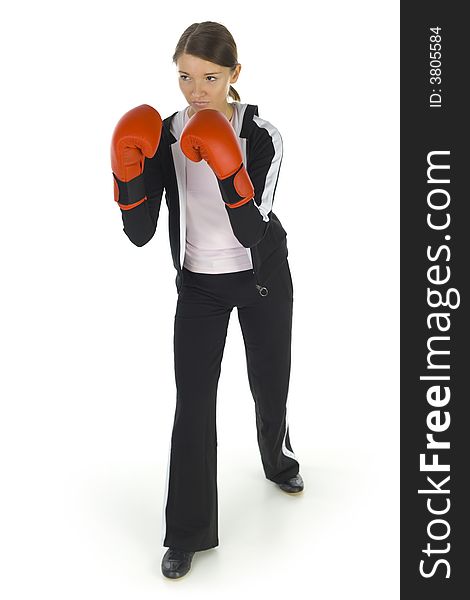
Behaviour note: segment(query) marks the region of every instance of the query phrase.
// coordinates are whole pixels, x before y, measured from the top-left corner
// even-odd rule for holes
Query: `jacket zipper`
[[[259,293],[261,296],[265,296],[267,295],[269,291],[267,287],[256,284],[256,288],[257,288]]]
[[[248,248],[248,252],[250,253],[251,259],[253,266],[253,270],[252,268],[255,278],[255,285],[257,289],[259,294],[263,297],[268,295],[269,291],[267,287],[263,285],[262,285],[258,282],[258,278],[256,270],[255,261],[253,255],[250,248]]]

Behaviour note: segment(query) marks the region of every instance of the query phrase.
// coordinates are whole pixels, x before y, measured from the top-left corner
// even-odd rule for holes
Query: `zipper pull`
[[[268,293],[268,288],[264,287],[266,286],[261,286],[257,284],[256,283],[256,288],[257,288],[260,295],[262,296],[266,296]]]

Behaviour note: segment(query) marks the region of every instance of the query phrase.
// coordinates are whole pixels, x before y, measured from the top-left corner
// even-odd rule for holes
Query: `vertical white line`
[[[168,499],[169,483],[170,464],[171,456],[171,437],[169,443],[168,457],[166,478],[164,495],[163,502],[162,512],[161,527],[161,545],[163,545],[166,533],[166,507]]]

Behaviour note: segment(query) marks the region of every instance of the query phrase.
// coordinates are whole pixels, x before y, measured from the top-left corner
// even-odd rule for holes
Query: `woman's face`
[[[232,73],[229,67],[225,67],[199,58],[189,54],[182,54],[178,60],[177,65],[179,80],[179,86],[187,102],[192,108],[193,113],[203,109],[210,108],[218,110],[225,113],[227,105],[227,100],[230,84],[235,83],[238,78],[241,67],[239,63]]]

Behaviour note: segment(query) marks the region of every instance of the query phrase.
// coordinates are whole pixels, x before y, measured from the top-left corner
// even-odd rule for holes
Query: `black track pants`
[[[291,344],[293,289],[289,265],[287,259],[269,279],[267,296],[261,296],[255,286],[253,270],[220,274],[202,274],[183,269],[182,287],[178,296],[174,325],[174,357],[177,394],[175,416],[169,453],[167,477],[162,521],[163,545],[190,551],[204,550],[218,545],[217,460],[216,398],[227,329],[232,309],[236,306],[245,344],[248,378],[255,403],[257,435],[263,469],[267,479],[279,484],[299,473],[299,465],[290,443],[286,408],[291,364]]]

